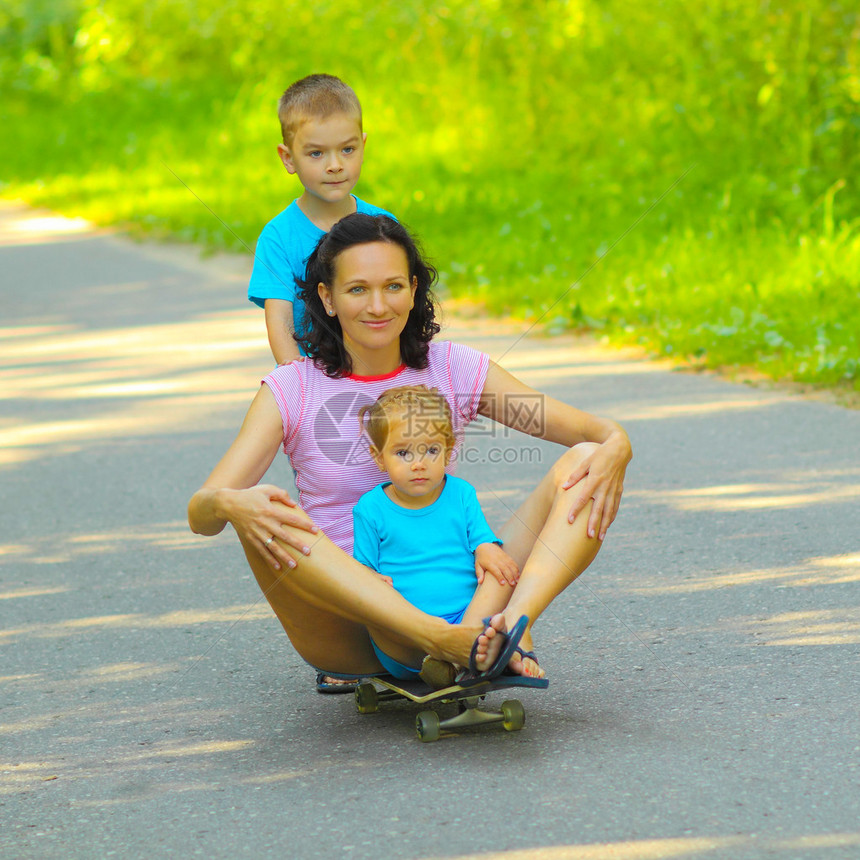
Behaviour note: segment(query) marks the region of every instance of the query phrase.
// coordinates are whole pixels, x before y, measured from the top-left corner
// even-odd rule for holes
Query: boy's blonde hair
[[[374,404],[363,406],[359,411],[358,417],[362,428],[377,450],[382,450],[386,443],[392,419],[396,417],[405,417],[417,432],[437,433],[443,436],[447,449],[451,450],[455,443],[451,411],[447,399],[435,388],[431,388],[421,385],[393,387],[382,393]]]
[[[324,119],[336,113],[345,113],[354,115],[361,130],[362,119],[361,106],[353,89],[336,77],[328,74],[313,74],[293,83],[283,94],[279,101],[278,112],[284,144],[291,147],[294,135],[302,123],[311,118]]]

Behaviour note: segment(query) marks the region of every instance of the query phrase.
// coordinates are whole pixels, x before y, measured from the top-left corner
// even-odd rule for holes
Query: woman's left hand
[[[576,499],[569,513],[569,522],[573,523],[576,517],[589,501],[593,502],[587,525],[588,538],[597,537],[600,541],[604,540],[607,530],[617,515],[623,491],[623,484],[627,466],[632,458],[632,449],[627,434],[619,428],[615,431],[592,453],[584,458],[562,486],[566,490],[576,487]]]

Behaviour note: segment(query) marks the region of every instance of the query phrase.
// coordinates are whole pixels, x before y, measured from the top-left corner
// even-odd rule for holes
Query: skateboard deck
[[[375,713],[383,701],[406,700],[422,705],[437,703],[456,703],[459,712],[453,717],[443,718],[434,710],[423,710],[416,716],[416,735],[423,742],[433,742],[462,728],[501,723],[506,731],[517,731],[525,725],[525,710],[519,700],[505,700],[497,711],[482,707],[484,697],[491,692],[513,688],[547,689],[549,680],[507,675],[467,686],[457,684],[440,689],[434,689],[420,680],[408,681],[397,679],[389,675],[379,675],[362,679],[355,692],[356,709],[362,714]]]

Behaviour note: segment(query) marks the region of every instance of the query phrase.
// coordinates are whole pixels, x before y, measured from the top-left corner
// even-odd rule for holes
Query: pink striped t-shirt
[[[456,445],[449,471],[453,469],[467,424],[475,420],[489,365],[488,356],[469,347],[449,342],[430,342],[427,368],[422,370],[405,367],[385,376],[330,378],[310,360],[299,361],[278,367],[263,380],[273,393],[282,417],[284,432],[283,448],[295,471],[300,505],[333,542],[351,554],[353,545],[352,510],[359,497],[386,479],[369,455],[369,441],[360,431],[357,412],[364,405],[373,403],[381,393],[391,387],[422,384],[439,390],[451,407]]]

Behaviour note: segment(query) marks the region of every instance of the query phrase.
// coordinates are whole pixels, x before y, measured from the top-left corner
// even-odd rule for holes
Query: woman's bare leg
[[[477,628],[483,630],[486,626],[482,620],[488,617],[491,619],[502,611],[510,599],[513,589],[510,585],[502,585],[492,575],[486,575],[483,583],[479,585],[460,623],[470,629]],[[385,653],[401,663],[417,670],[421,668],[428,653],[414,647],[402,644],[390,638],[385,631],[375,630],[373,634],[374,643]],[[446,671],[437,669],[431,671],[440,672],[444,675]],[[456,666],[464,666],[468,663],[457,663]]]
[[[562,486],[581,459],[589,455],[596,446],[587,443],[573,447],[560,458],[529,497],[512,516],[500,532],[506,552],[514,558],[521,570],[516,588],[501,584],[489,574],[478,588],[463,618],[463,624],[471,628],[484,626],[481,619],[501,613],[505,620],[505,627],[493,623],[478,640],[478,665],[486,665],[488,652],[496,653],[500,644],[493,646],[497,631],[511,627],[522,614],[530,618],[529,628],[520,643],[524,650],[532,650],[531,626],[553,600],[589,566],[600,548],[600,542],[586,534],[590,503],[581,511],[573,524],[568,522],[568,514],[572,506],[576,487],[563,491]],[[411,666],[419,666],[425,653],[414,647],[401,647],[383,637],[374,636],[378,645],[397,660]],[[515,658],[511,663],[512,670],[533,676],[544,676],[543,670],[532,660]]]
[[[503,611],[508,627],[524,614],[530,618],[529,628],[520,643],[525,650],[532,650],[531,627],[556,596],[571,584],[592,562],[602,544],[595,538],[589,538],[586,533],[590,504],[579,513],[574,523],[569,523],[568,515],[573,503],[576,487],[565,490],[561,488],[579,461],[594,449],[590,442],[573,447],[560,458],[534,491],[500,531],[505,550],[516,560],[521,569],[520,578]],[[478,654],[482,655],[494,636],[490,630],[479,638]],[[521,670],[525,674],[544,674],[532,661],[526,660]],[[514,670],[520,668],[512,661]]]
[[[380,664],[371,646],[367,628],[353,620],[335,614],[305,600],[301,593],[289,585],[290,570],[275,571],[254,551],[245,547],[246,556],[260,588],[279,620],[297,652],[315,668],[344,673],[374,673],[380,670]]]
[[[297,563],[296,568],[274,572],[253,547],[245,546],[246,557],[264,594],[298,652],[312,665],[335,672],[379,671],[379,663],[370,645],[368,631],[385,639],[447,661],[466,664],[475,639],[484,628],[482,624],[450,625],[444,620],[426,614],[411,604],[373,572],[348,555],[321,533],[312,537],[310,556],[305,556],[287,545],[281,545]],[[491,664],[499,648],[483,649],[477,665],[482,669]],[[504,630],[505,620],[501,616],[493,621],[496,629]],[[308,533],[303,533],[303,542],[308,540]]]

